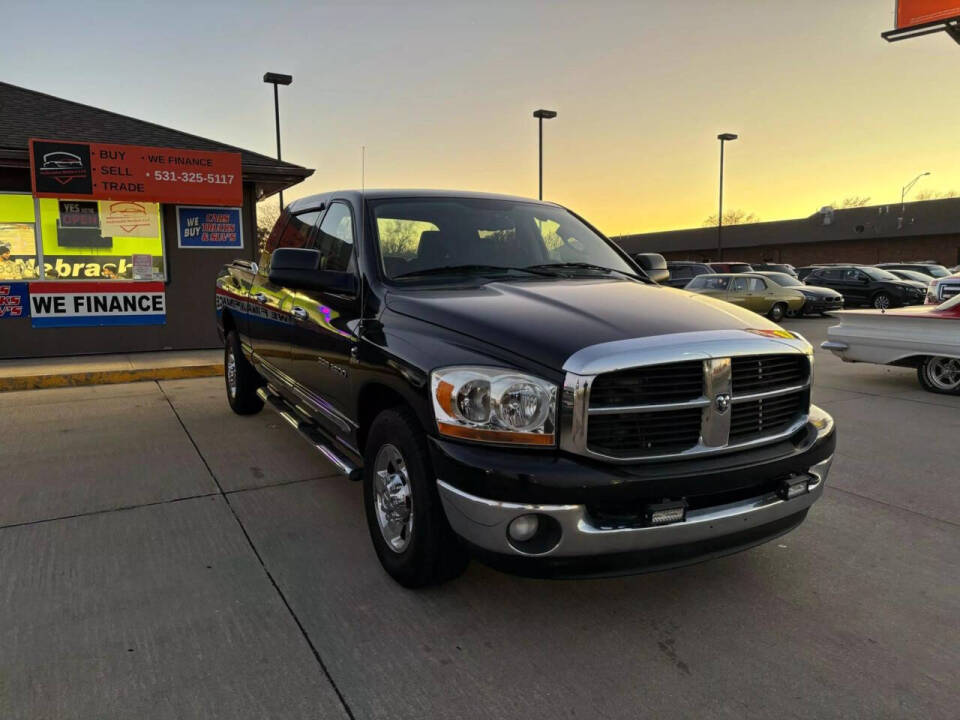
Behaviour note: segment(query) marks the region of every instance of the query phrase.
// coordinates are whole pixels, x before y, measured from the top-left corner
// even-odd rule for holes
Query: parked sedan
[[[824,315],[828,312],[844,309],[844,297],[835,290],[829,288],[807,285],[791,275],[779,272],[757,272],[782,287],[793,289],[801,293],[805,298],[805,303],[799,311],[788,311],[787,315],[791,317],[819,313]]]
[[[917,271],[891,268],[883,268],[897,277],[904,280],[916,282],[921,284],[925,289],[933,281],[933,277],[922,272]]]
[[[947,277],[951,273],[947,268],[942,265],[935,263],[920,263],[881,263],[875,266],[887,270],[911,270],[921,272],[935,278]]]
[[[960,395],[960,294],[939,305],[903,308],[884,312],[873,310],[847,311],[839,313],[841,324],[828,328],[828,340],[821,345],[847,362],[861,362],[890,365],[916,367],[920,383],[925,390],[936,393]]]
[[[881,309],[923,303],[927,291],[915,283],[898,278],[885,270],[870,266],[852,265],[818,267],[806,277],[805,283],[832,289],[843,295],[846,306],[857,305],[866,305]]]
[[[782,287],[770,279],[758,273],[745,273],[741,274],[718,274],[700,275],[692,279],[685,289],[726,301],[764,315],[778,323],[788,312],[800,312],[806,300],[805,296],[795,289]]]

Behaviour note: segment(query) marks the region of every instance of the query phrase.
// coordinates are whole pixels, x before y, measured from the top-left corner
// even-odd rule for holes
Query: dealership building
[[[933,260],[949,267],[960,264],[960,198],[943,199],[842,209],[825,208],[805,218],[727,226],[722,228],[723,259],[729,261],[789,263],[798,266],[820,263],[841,262],[868,264],[917,260]],[[657,252],[672,260],[714,261],[718,259],[718,230],[715,226],[691,229],[627,235],[615,239],[628,253]]]
[[[214,282],[221,266],[234,258],[256,259],[256,203],[309,177],[313,171],[304,167],[141,120],[0,82],[0,359],[217,347],[214,307]]]

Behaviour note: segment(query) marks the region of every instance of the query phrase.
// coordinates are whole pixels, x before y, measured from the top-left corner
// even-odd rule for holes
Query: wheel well
[[[359,427],[357,433],[358,448],[363,452],[369,430],[376,417],[385,410],[395,407],[404,406],[413,410],[409,403],[395,390],[385,385],[374,383],[365,386],[361,389],[357,402]]]

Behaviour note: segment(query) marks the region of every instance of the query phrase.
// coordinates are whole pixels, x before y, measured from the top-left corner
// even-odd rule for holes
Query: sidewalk
[[[172,351],[86,356],[0,360],[0,392],[36,389],[174,379],[217,376],[223,374],[223,350],[197,350],[193,351]]]

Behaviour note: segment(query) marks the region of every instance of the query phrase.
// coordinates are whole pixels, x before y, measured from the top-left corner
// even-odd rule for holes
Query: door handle
[[[291,312],[294,318],[301,321],[306,320],[308,316],[308,312],[303,308],[299,306],[294,306]]]
[[[253,295],[254,300],[261,303],[266,303],[267,301],[267,296],[263,293],[257,293]]]

